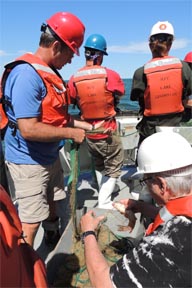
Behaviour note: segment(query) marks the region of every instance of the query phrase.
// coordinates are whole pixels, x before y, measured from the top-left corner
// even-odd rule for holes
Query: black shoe
[[[44,230],[44,234],[45,244],[50,247],[51,245],[51,247],[55,247],[57,244],[59,240],[61,235],[60,234],[59,230],[52,231],[50,230]]]

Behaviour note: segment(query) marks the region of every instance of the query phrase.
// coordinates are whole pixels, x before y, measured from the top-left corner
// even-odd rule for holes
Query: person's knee
[[[22,228],[25,230],[27,230],[31,232],[32,233],[36,232],[40,225],[40,222],[32,223],[23,223],[22,221]]]
[[[23,237],[24,238],[23,241],[26,242],[32,246],[33,246],[34,240],[37,232],[40,225],[40,222],[32,223],[23,223],[22,221],[22,225]]]

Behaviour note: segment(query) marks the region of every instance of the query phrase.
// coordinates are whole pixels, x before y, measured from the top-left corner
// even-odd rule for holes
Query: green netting
[[[63,262],[60,267],[55,278],[53,286],[56,287],[71,287],[86,288],[91,287],[91,285],[86,267],[84,255],[84,246],[81,241],[73,237],[72,242],[73,240],[73,247],[71,253],[67,257],[64,264]],[[121,258],[123,254],[133,248],[133,244],[126,238],[119,237],[110,231],[108,227],[104,224],[102,224],[97,231],[97,238],[100,249],[110,267],[112,265]]]
[[[69,254],[65,255],[65,259],[58,269],[53,285],[53,287],[63,287],[86,288],[91,287],[91,285],[86,267],[84,255],[84,246],[81,241],[79,235],[80,237],[79,224],[77,228],[76,217],[77,185],[80,172],[79,163],[79,146],[71,141],[70,159],[71,165],[71,173],[68,180],[68,188],[70,195],[70,200],[73,235],[71,240],[72,244],[72,248]],[[110,266],[116,262],[124,253],[133,248],[133,245],[128,239],[119,237],[119,236],[114,234],[105,224],[101,224],[97,231],[97,238],[100,249],[106,260]]]

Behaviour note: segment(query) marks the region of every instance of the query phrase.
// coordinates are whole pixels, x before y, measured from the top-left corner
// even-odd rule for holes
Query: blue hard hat
[[[87,48],[95,49],[96,50],[101,51],[106,55],[108,55],[107,51],[106,53],[107,48],[107,44],[105,39],[102,35],[98,34],[93,34],[89,36],[86,41],[84,47]]]

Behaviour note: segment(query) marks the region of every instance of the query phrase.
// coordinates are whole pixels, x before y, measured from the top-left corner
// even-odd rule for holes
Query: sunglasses
[[[139,181],[139,182],[142,187],[148,184],[147,183],[150,179],[151,181],[153,177],[147,177],[145,178],[144,178],[140,180]]]
[[[173,37],[169,35],[163,34],[157,34],[152,36],[151,36],[149,40],[150,42],[154,42],[157,41],[161,43],[169,41],[172,41],[173,39]]]

